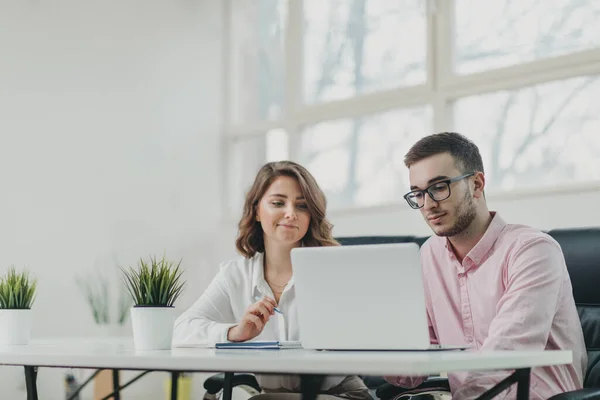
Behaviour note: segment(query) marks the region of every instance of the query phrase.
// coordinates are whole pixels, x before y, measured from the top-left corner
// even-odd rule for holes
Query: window
[[[342,0],[304,0],[304,80],[305,100],[310,103],[347,98],[360,94],[404,86],[422,84],[426,78],[426,31],[425,2],[421,0],[390,1],[386,0],[354,1]],[[411,38],[411,40],[403,40],[399,38]]]
[[[327,196],[330,207],[337,208],[358,205],[372,205],[392,202],[401,198],[407,186],[403,180],[405,173],[403,157],[411,144],[430,131],[431,112],[427,106],[411,109],[401,109],[370,116],[324,122],[306,127],[301,134],[299,162],[312,172]]]
[[[284,54],[284,44],[286,21],[287,2],[282,0],[255,0],[251,1],[235,1],[235,7],[231,9],[231,15],[230,46],[228,50],[230,55],[231,102],[232,118],[232,123],[245,123],[249,121],[253,121],[278,118],[281,114],[284,101],[284,85],[285,77]]]
[[[226,91],[230,94],[226,109],[230,208],[236,212],[259,167],[268,160],[291,159],[300,162],[312,172],[327,195],[331,210],[378,205],[391,202],[403,203],[401,196],[408,190],[407,171],[403,164],[404,154],[418,138],[434,132],[456,130],[474,139],[483,153],[489,192],[565,187],[573,183],[600,181],[600,108],[594,100],[600,97],[600,35],[591,27],[600,26],[600,2],[593,0],[394,0],[255,0],[229,0],[228,78]]]
[[[469,132],[472,139],[477,143],[484,159],[488,188],[493,189],[506,189],[550,186],[578,181],[600,180],[600,106],[595,102],[600,92],[600,75],[572,78],[519,89],[467,97],[456,102],[454,109],[456,128],[462,132]]]
[[[465,74],[522,63],[529,61],[567,54],[600,46],[600,35],[597,29],[589,29],[600,24],[600,2],[593,0],[455,0],[455,55],[454,62],[458,73]]]
[[[228,158],[227,162],[228,166],[228,207],[230,211],[238,212],[242,208],[245,193],[249,190],[255,176],[261,166],[267,162],[288,159],[288,133],[281,129],[273,129],[266,132],[253,135],[248,135],[232,138],[228,143],[227,150]]]

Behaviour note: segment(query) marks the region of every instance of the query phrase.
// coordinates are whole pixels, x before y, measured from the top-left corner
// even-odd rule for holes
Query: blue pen
[[[274,307],[274,311],[278,312],[279,314],[283,315],[283,313],[276,307]],[[260,301],[262,299],[258,296],[256,296],[255,299],[256,301]]]

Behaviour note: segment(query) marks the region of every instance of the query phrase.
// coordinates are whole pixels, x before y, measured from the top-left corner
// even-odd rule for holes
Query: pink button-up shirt
[[[587,356],[581,327],[574,301],[571,284],[562,252],[558,243],[548,235],[527,226],[507,224],[493,212],[493,218],[485,234],[473,249],[459,262],[446,238],[433,236],[422,246],[421,256],[431,343],[470,345],[475,350],[573,350],[573,364],[532,368],[530,399],[546,399],[555,394],[581,388],[587,364]],[[448,373],[453,399],[472,399],[482,394],[508,375],[512,371],[485,371],[466,373]],[[389,382],[405,387],[415,387],[424,378],[414,377],[388,377]],[[510,390],[503,393],[506,398],[515,398],[516,388],[513,384]]]

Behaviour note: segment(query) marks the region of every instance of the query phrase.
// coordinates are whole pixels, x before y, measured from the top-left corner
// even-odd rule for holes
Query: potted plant
[[[19,272],[12,266],[4,276],[0,278],[0,344],[5,345],[24,345],[28,344],[30,336],[32,321],[32,313],[31,308],[34,302],[36,294],[36,280],[30,277],[28,272]]]
[[[76,277],[76,282],[85,297],[92,313],[93,319],[103,336],[119,336],[126,321],[132,302],[130,297],[125,287],[121,284],[113,291],[108,277],[101,273],[97,272],[96,273]],[[116,311],[112,301],[115,297],[115,290],[117,293],[117,298]]]
[[[137,268],[130,267],[126,270],[122,269],[126,286],[133,300],[134,305],[130,312],[135,346],[136,350],[162,350],[171,348],[175,312],[174,303],[182,292],[185,283],[182,279],[181,260],[176,264],[163,258],[159,260],[151,256],[149,261],[139,260]]]

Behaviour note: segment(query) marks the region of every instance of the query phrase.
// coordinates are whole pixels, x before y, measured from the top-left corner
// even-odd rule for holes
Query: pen
[[[274,307],[274,311],[278,312],[279,314],[283,315],[283,313],[276,307]],[[258,296],[256,296],[255,299],[256,301],[260,301],[262,299]]]

